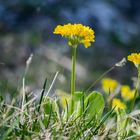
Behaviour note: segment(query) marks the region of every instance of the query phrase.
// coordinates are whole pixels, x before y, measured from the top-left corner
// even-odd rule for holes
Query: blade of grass
[[[2,138],[2,140],[6,140],[8,136],[13,130],[14,126],[19,122],[19,119],[15,120],[15,122],[13,122],[12,126],[7,130]]]
[[[47,79],[46,77],[43,87],[41,94],[40,101],[39,99],[39,104],[37,110],[38,114],[39,113],[41,105],[43,98],[46,86],[47,80]],[[34,132],[35,128],[37,121],[37,116],[36,114],[36,118],[33,124],[32,130],[33,130]]]
[[[65,98],[66,106],[66,112],[67,116],[66,117],[66,123],[68,120],[68,103],[66,99]]]
[[[50,86],[46,94],[45,99],[46,99],[54,84],[57,77],[59,73],[58,71],[57,71]]]
[[[25,71],[23,75],[22,82],[22,96],[23,94],[22,99],[22,104],[21,109],[22,107],[22,113],[24,109],[24,104],[26,96],[25,98],[25,78],[30,65],[32,60],[33,54],[31,54],[27,60],[26,63]]]
[[[85,92],[87,92],[97,84],[102,78],[116,67],[116,65],[113,65],[112,67],[102,74],[99,78],[94,81],[96,82],[94,82],[90,85],[88,89],[85,90]]]
[[[96,128],[93,132],[93,134],[96,134],[99,129],[109,117],[113,112],[115,108],[115,106],[112,110],[111,108],[111,111],[110,111],[106,114],[105,115],[102,119],[98,126]]]
[[[95,134],[96,136],[96,134],[99,129],[109,117],[113,112],[115,108],[115,106],[112,110],[105,114],[101,121],[94,131],[93,132],[93,128],[96,126],[94,125],[90,128],[88,132],[90,134],[87,134],[86,135],[87,138],[88,136],[89,135],[89,139],[91,139],[91,136],[92,138]]]
[[[47,79],[46,77],[43,87],[41,94],[40,100],[39,101],[39,105],[37,109],[37,110],[39,113],[40,109],[42,101],[44,94],[46,86],[47,80]]]

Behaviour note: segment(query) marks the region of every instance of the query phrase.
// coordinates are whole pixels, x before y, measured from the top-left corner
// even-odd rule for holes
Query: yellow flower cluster
[[[140,64],[140,53],[133,53],[127,57],[129,61],[133,62],[136,66]]]
[[[117,88],[119,84],[117,81],[109,78],[106,78],[101,81],[102,85],[102,89],[107,93],[114,93]]]
[[[59,25],[55,28],[54,33],[55,34],[59,34],[63,36],[68,38],[69,40],[69,44],[70,46],[77,45],[79,44],[77,43],[83,43],[86,48],[88,48],[91,44],[91,42],[94,42],[94,37],[95,39],[94,32],[90,27],[82,25],[83,24],[69,24],[71,23],[67,24],[62,26],[63,25]]]
[[[122,101],[116,98],[114,98],[112,102],[112,107],[114,108],[115,106],[115,110],[120,109],[126,109],[126,105],[122,102],[120,102]]]
[[[124,100],[132,100],[134,98],[135,94],[135,90],[131,90],[129,86],[125,85],[124,84],[121,88],[121,95]]]

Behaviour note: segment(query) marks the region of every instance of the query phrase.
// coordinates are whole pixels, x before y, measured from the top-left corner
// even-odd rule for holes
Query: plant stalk
[[[134,97],[130,106],[129,114],[130,113],[131,113],[134,108],[135,103],[137,95],[138,95],[139,86],[140,82],[140,65],[138,68],[138,77],[135,90]],[[129,116],[126,121],[126,123],[125,128],[126,128],[130,120]]]
[[[138,68],[138,77],[136,85],[135,94],[133,99],[132,102],[130,110],[130,113],[133,109],[135,104],[136,98],[138,94],[139,87],[140,81],[140,65]]]
[[[75,86],[75,71],[76,57],[76,51],[77,45],[73,45],[75,46],[72,46],[72,67],[71,80],[71,94],[72,100],[71,109],[71,113],[73,113],[74,107],[74,100]]]

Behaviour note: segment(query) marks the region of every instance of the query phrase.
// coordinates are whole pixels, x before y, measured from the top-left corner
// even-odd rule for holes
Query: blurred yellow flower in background
[[[107,93],[114,93],[117,88],[119,85],[119,83],[117,81],[110,78],[105,78],[101,81],[102,85],[102,89]]]
[[[115,110],[120,109],[126,109],[126,106],[120,99],[114,98],[112,102],[112,107],[114,108],[115,106]]]
[[[127,85],[123,85],[121,88],[121,95],[124,100],[132,100],[134,98],[135,94],[135,90],[131,90],[129,86]]]
[[[127,59],[132,62],[137,66],[140,64],[140,53],[133,53],[129,55],[128,55]]]
[[[90,27],[82,25],[83,24],[69,24],[71,23],[67,24],[62,26],[63,25],[59,25],[55,28],[54,33],[55,34],[59,34],[69,39],[69,43],[68,43],[70,46],[77,45],[80,43],[83,43],[86,48],[87,48],[92,44],[90,43],[96,41],[94,40],[95,36],[94,37],[94,32]]]
[[[70,99],[70,95],[64,91],[62,90],[58,90],[60,89],[56,90],[56,95],[58,96],[59,100],[60,103],[63,108],[67,107],[66,106],[66,101],[67,103]]]

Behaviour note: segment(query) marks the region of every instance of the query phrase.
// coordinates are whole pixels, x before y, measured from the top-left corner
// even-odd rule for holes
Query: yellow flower
[[[124,84],[121,88],[121,94],[122,98],[126,100],[130,100],[134,98],[135,94],[135,90],[131,90],[129,86],[125,85]]]
[[[140,64],[140,53],[133,53],[127,57],[128,60],[132,62],[137,66]]]
[[[117,88],[119,84],[117,81],[109,78],[106,78],[101,81],[102,85],[102,89],[107,93],[111,93],[115,92],[115,91]]]
[[[80,43],[83,43],[86,48],[88,48],[91,44],[91,42],[94,42],[94,37],[95,39],[94,32],[90,27],[82,25],[83,24],[69,24],[71,23],[67,24],[62,26],[63,25],[59,25],[55,28],[54,33],[55,34],[59,34],[69,39],[69,42],[68,43],[70,46],[77,45]]]
[[[122,101],[116,98],[114,98],[112,102],[112,107],[114,108],[115,106],[115,110],[120,109],[126,109],[126,105],[122,102],[120,102]]]
[[[70,98],[70,95],[67,93],[61,90],[56,90],[56,94],[59,98],[60,103],[63,108],[67,107],[66,106],[66,102],[69,102]]]

